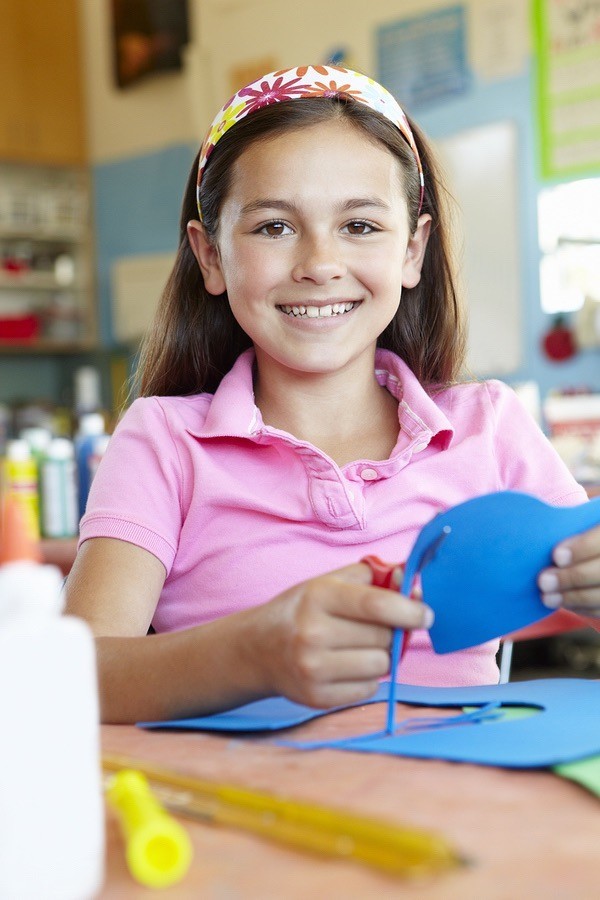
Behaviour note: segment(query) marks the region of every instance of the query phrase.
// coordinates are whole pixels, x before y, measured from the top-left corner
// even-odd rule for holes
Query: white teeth
[[[334,315],[342,315],[352,310],[355,306],[355,302],[329,304],[322,307],[297,305],[299,306],[282,305],[280,308],[285,314],[297,317],[307,317],[311,318],[326,317],[330,317]]]

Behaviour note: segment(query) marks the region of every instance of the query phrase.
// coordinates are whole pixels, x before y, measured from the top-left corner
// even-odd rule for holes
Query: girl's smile
[[[252,143],[234,164],[230,190],[222,206],[215,246],[208,242],[199,223],[190,224],[190,238],[210,293],[227,295],[234,316],[254,343],[260,375],[283,370],[298,377],[345,371],[358,363],[372,368],[377,339],[396,313],[403,287],[417,284],[429,226],[429,216],[422,216],[414,237],[410,233],[400,165],[391,152],[345,121],[331,121]]]
[[[312,305],[309,301],[296,305],[284,305],[277,307],[286,314],[298,318],[308,318],[313,319],[344,315],[351,311],[358,305],[360,301],[343,301],[333,300],[329,303]]]

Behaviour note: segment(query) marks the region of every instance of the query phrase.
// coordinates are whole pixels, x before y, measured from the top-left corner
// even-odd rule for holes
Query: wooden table
[[[68,575],[76,555],[77,547],[77,538],[57,539],[52,539],[46,538],[41,540],[40,545],[40,549],[42,561],[56,566],[61,569],[63,575]]]
[[[442,832],[472,864],[416,883],[397,880],[354,863],[321,859],[283,848],[251,835],[186,821],[196,851],[190,872],[180,885],[158,892],[136,885],[126,869],[118,826],[110,811],[107,815],[107,865],[105,886],[99,897],[115,899],[152,897],[212,900],[363,900],[414,897],[425,900],[513,900],[539,898],[558,900],[595,900],[600,894],[600,801],[583,789],[547,771],[513,771],[485,767],[326,750],[308,752],[276,746],[273,739],[226,737],[197,733],[153,732],[127,726],[102,726],[103,752],[125,754],[207,779],[226,780],[254,788]],[[333,738],[382,727],[385,713],[383,704],[340,712],[285,733],[304,738]],[[398,706],[398,717],[415,714],[414,709]]]

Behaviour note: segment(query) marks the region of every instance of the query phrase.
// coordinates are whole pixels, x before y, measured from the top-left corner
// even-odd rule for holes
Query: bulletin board
[[[533,17],[537,76],[536,80],[540,167],[542,176],[547,178],[584,176],[600,173],[600,3],[595,0],[533,0]]]
[[[471,80],[467,59],[467,32],[465,7],[453,6],[383,25],[377,32],[377,49],[379,80],[410,111],[438,103],[465,92]]]

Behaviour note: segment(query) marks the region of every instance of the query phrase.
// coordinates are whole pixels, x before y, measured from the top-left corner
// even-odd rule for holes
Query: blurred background
[[[369,73],[389,88],[435,143],[457,206],[456,243],[470,319],[469,369],[477,377],[499,377],[512,385],[592,496],[600,479],[600,8],[583,0],[487,0],[379,0],[371,5],[357,0],[306,0],[301,4],[257,0],[0,0],[0,350],[0,452],[18,468],[29,454],[36,466],[53,438],[72,441],[75,465],[78,447],[87,439],[88,482],[128,395],[129,379],[141,338],[153,314],[177,247],[179,207],[189,169],[214,113],[236,89],[267,71],[303,64],[335,62]],[[565,665],[585,674],[600,671],[600,651],[596,638],[574,632],[543,644],[522,665]],[[42,534],[69,565],[77,524],[39,522]],[[65,445],[50,458],[71,459]]]

